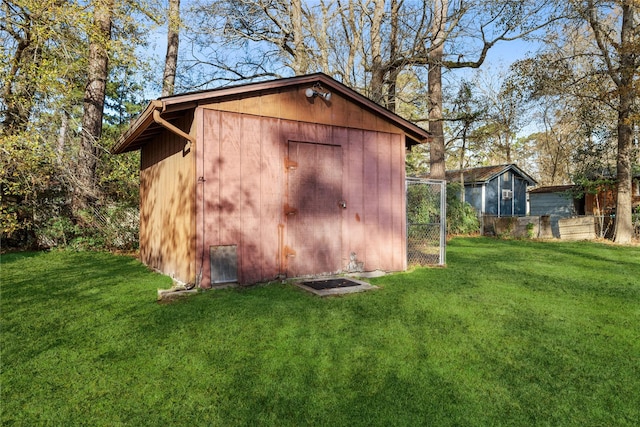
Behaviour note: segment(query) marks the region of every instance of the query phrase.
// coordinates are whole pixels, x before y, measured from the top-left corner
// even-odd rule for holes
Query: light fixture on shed
[[[318,83],[311,88],[306,88],[305,93],[306,97],[311,99],[316,97],[320,97],[324,99],[325,101],[329,102],[331,98],[331,93],[327,91],[325,91]]]

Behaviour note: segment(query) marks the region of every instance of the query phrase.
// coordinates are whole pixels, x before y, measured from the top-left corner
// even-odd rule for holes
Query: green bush
[[[428,224],[440,222],[440,192],[434,190],[437,188],[429,184],[421,184],[412,184],[408,186],[407,193],[407,220],[409,224]]]
[[[440,195],[436,187],[426,184],[411,184],[407,190],[407,216],[408,224],[413,225],[425,225],[436,224],[440,222]],[[447,234],[461,235],[478,233],[480,228],[480,223],[476,212],[470,204],[461,202],[459,198],[459,191],[460,185],[456,183],[447,184],[447,191],[446,198],[447,204],[446,208]]]
[[[475,234],[479,232],[480,228],[480,223],[475,209],[468,203],[461,201],[459,197],[460,187],[460,183],[450,183],[447,187],[447,230],[448,234],[458,235]]]
[[[0,237],[2,241],[2,250],[70,247],[77,250],[92,249],[114,249],[125,250],[136,249],[138,245],[138,176],[139,152],[122,157],[104,156],[100,157],[99,174],[100,180],[95,198],[86,209],[77,209],[73,202],[77,190],[73,154],[57,151],[52,143],[40,135],[27,132],[9,136],[2,135],[0,146]]]

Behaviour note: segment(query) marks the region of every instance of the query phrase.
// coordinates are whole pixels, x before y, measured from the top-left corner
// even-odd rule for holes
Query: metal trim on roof
[[[501,165],[485,166],[473,168],[469,168],[460,170],[447,171],[446,176],[448,181],[459,179],[461,173],[464,174],[465,180],[465,184],[470,183],[487,183],[499,175],[510,169],[512,169],[519,174],[532,185],[538,184],[536,180],[526,173],[515,164],[503,164]]]

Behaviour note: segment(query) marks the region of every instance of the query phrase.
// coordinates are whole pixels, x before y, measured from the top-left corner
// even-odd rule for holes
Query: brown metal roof
[[[513,169],[532,185],[537,183],[534,179],[519,168],[514,164],[501,164],[503,165],[483,166],[485,167],[468,168],[460,170],[447,171],[445,175],[447,182],[459,182],[461,173],[463,176],[465,184],[469,183],[482,183],[487,182],[509,169]]]
[[[430,138],[429,132],[390,111],[323,73],[306,75],[255,83],[251,83],[177,95],[161,98],[150,102],[143,112],[139,114],[122,136],[118,140],[111,151],[116,154],[139,149],[164,129],[153,119],[153,111],[162,111],[162,117],[167,120],[180,115],[186,110],[195,108],[200,104],[209,103],[239,96],[256,96],[262,93],[274,91],[293,86],[319,83],[324,87],[347,98],[356,104],[385,119],[401,129],[411,138],[418,143],[427,142]]]
[[[554,193],[565,192],[570,190],[574,188],[575,186],[571,184],[567,185],[545,186],[530,190],[530,193]]]

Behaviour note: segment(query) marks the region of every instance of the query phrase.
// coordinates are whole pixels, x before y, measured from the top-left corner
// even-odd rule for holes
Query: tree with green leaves
[[[462,170],[469,166],[469,159],[466,152],[471,148],[470,145],[474,129],[481,125],[487,113],[487,107],[474,91],[475,88],[472,82],[462,79],[456,97],[454,98],[449,120],[453,148],[450,149],[449,164],[455,164],[454,169]],[[460,184],[464,187],[464,174],[460,172]],[[464,191],[459,192],[461,201],[464,202],[465,195]]]
[[[0,175],[2,222],[2,240],[21,246],[68,244],[76,238],[92,235],[104,242],[101,226],[113,222],[107,217],[116,205],[135,205],[137,185],[133,185],[139,162],[135,159],[113,158],[103,155],[139,107],[144,88],[140,83],[144,64],[139,60],[136,50],[143,42],[144,26],[156,13],[147,11],[147,4],[115,1],[109,2],[79,3],[67,0],[36,2],[32,0],[3,0],[0,12],[0,139],[2,170]],[[90,209],[72,209],[73,205],[87,207],[91,201]]]
[[[94,0],[92,24],[89,28],[89,48],[87,78],[84,95],[81,138],[78,156],[78,179],[75,196],[75,204],[77,209],[86,208],[92,200],[97,199],[96,184],[96,170],[100,153],[98,142],[102,134],[103,117],[109,67],[109,45],[112,35],[112,27],[114,4],[114,0]]]
[[[0,135],[14,135],[34,127],[34,123],[39,123],[40,113],[53,108],[60,108],[69,104],[68,100],[78,94],[74,91],[79,74],[84,66],[78,50],[83,44],[79,30],[82,8],[77,4],[64,1],[44,2],[29,0],[3,0],[0,12],[0,73],[1,79],[0,108],[2,126]]]
[[[633,164],[639,164],[637,145],[640,96],[640,6],[636,1],[624,0],[577,0],[568,3],[571,15],[550,31],[545,51],[538,57],[519,62],[517,66],[524,77],[523,82],[535,97],[564,97],[574,100],[573,117],[582,126],[584,138],[577,151],[578,161],[584,166],[578,175],[607,178],[607,169],[615,169],[617,196],[615,242],[628,244],[633,236],[631,187]],[[613,151],[615,160],[609,163],[606,155]],[[614,144],[611,151],[607,150],[610,141]]]
[[[431,177],[442,178],[445,172],[445,144],[442,123],[445,119],[442,108],[442,69],[479,68],[485,61],[488,53],[497,43],[531,37],[555,20],[562,12],[553,1],[492,1],[486,2],[480,1],[469,4],[465,2],[450,2],[446,0],[436,0],[434,4],[433,23],[426,46],[428,53],[425,64],[428,68],[429,106],[429,129],[433,135],[431,146]]]

